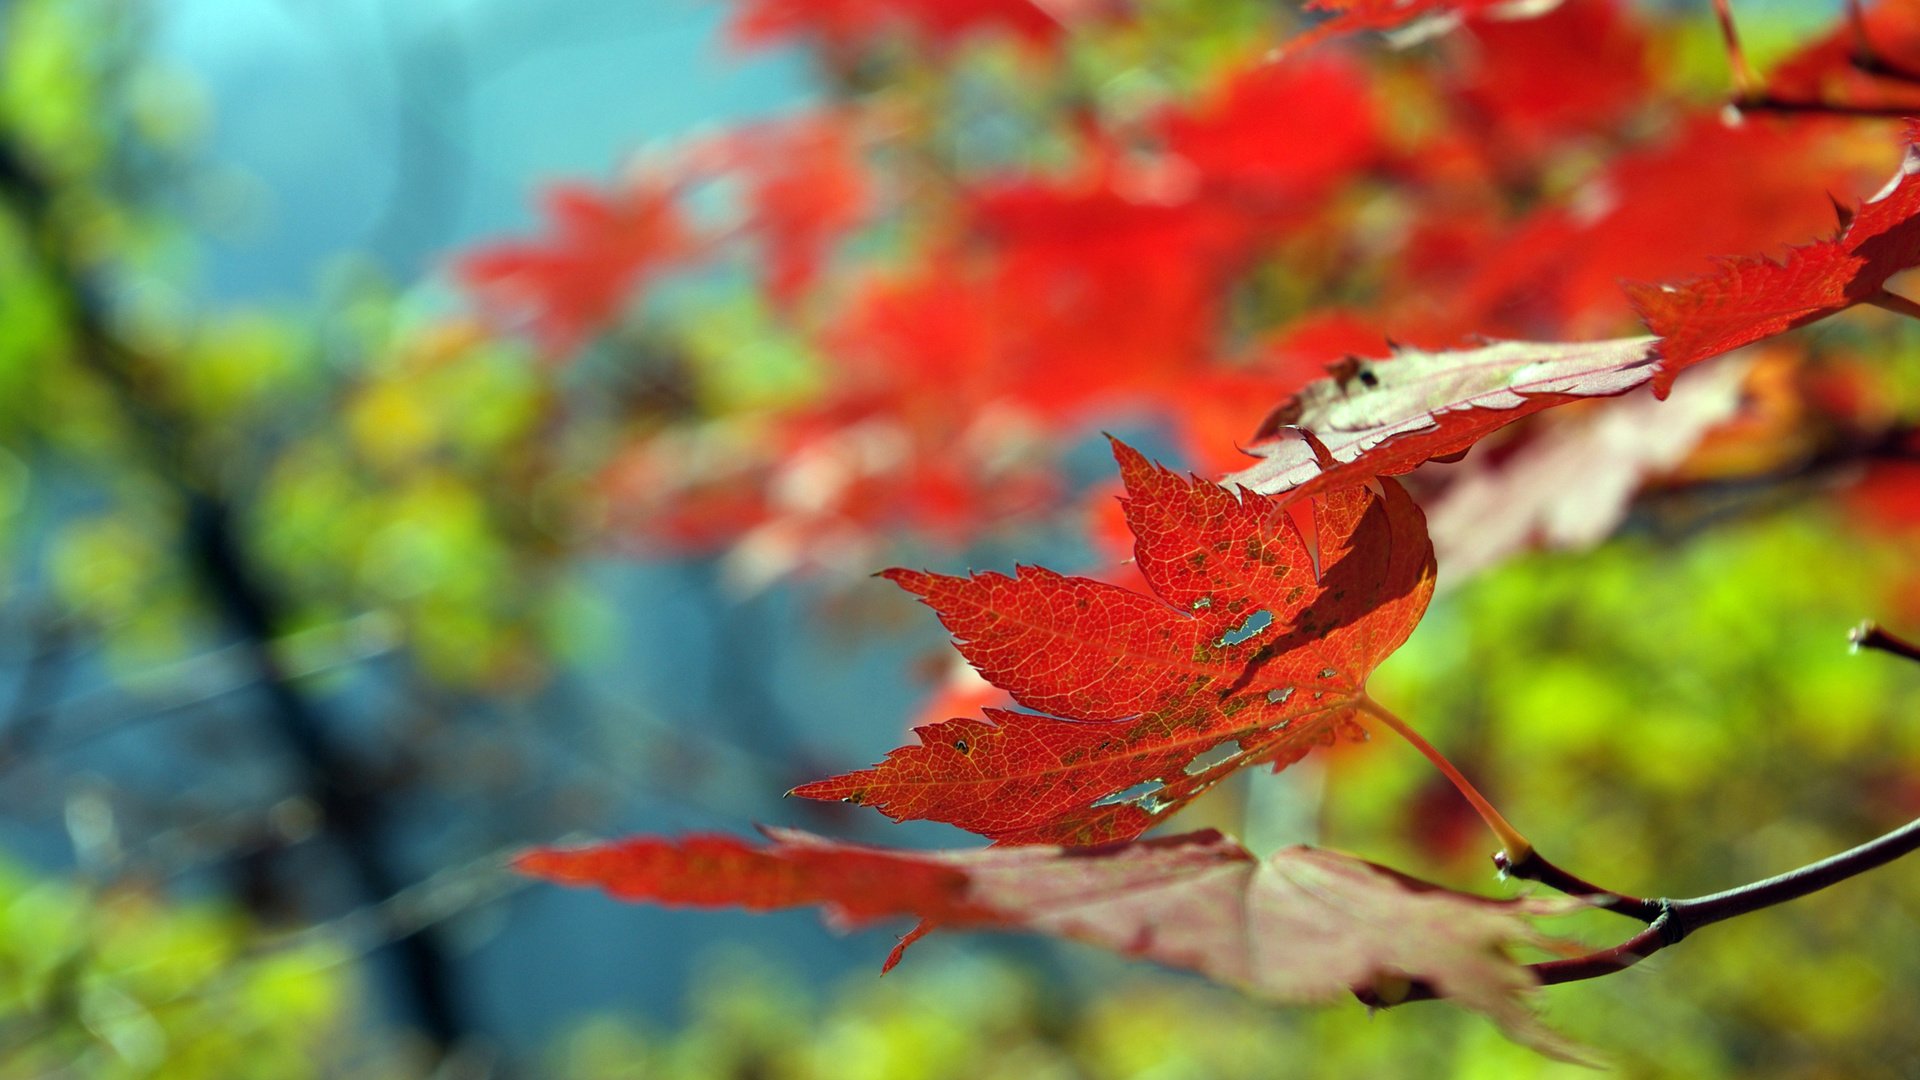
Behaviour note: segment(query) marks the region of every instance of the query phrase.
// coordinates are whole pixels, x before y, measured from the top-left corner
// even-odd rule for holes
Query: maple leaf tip
[[[1146,463],[1145,456],[1132,446],[1110,433],[1102,433],[1108,440],[1115,458],[1123,467],[1123,473],[1130,463]]]
[[[877,572],[874,576],[881,578],[925,600],[930,582],[938,576],[929,571],[908,569],[901,567],[896,567]]]
[[[1155,472],[1172,475],[1164,466],[1149,459],[1137,449],[1117,439],[1111,439],[1115,458],[1120,467],[1121,477],[1125,493],[1122,497],[1123,504],[1130,498],[1138,499],[1143,493],[1141,485]]]

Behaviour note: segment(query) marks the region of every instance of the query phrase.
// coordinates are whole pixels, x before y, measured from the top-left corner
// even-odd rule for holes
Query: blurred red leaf
[[[1311,210],[1311,202],[1376,162],[1382,155],[1381,118],[1363,68],[1348,56],[1330,52],[1260,62],[1229,70],[1213,92],[1192,105],[1166,111],[1153,124],[1171,152],[1195,171],[1194,187],[1231,201],[1236,212],[1301,213]],[[1312,100],[1313,109],[1297,108],[1301,100]]]
[[[1439,466],[1439,493],[1423,500],[1445,584],[1453,584],[1528,547],[1577,548],[1594,545],[1615,531],[1646,480],[1677,468],[1715,427],[1737,414],[1748,367],[1743,354],[1720,361],[1679,385],[1668,401],[1659,403],[1644,389],[1614,401],[1569,407],[1539,418],[1520,447],[1496,456],[1476,455],[1454,466]]]
[[[1629,286],[1633,302],[1658,336],[1578,343],[1496,342],[1474,349],[1443,351],[1401,349],[1385,362],[1350,357],[1272,411],[1253,437],[1259,462],[1227,479],[1254,492],[1301,494],[1407,472],[1427,461],[1463,453],[1489,433],[1544,409],[1584,398],[1616,396],[1650,381],[1663,398],[1677,372],[1720,354],[1882,297],[1885,279],[1920,262],[1920,153],[1911,147],[1900,172],[1884,192],[1863,204],[1839,238],[1793,249],[1783,261],[1753,258],[1723,260],[1717,273],[1681,286]]]
[[[545,197],[552,230],[540,241],[502,243],[469,252],[457,265],[456,274],[484,303],[530,320],[550,356],[564,356],[612,319],[642,286],[666,269],[682,267],[702,255],[701,244],[682,215],[675,187],[657,180],[641,180],[605,193],[575,184],[555,185]]]
[[[924,48],[947,48],[975,33],[1004,33],[1032,43],[1049,43],[1062,32],[1062,24],[1050,8],[1037,0],[741,0],[731,27],[732,38],[741,45],[762,46],[810,39],[829,51],[869,47],[897,34]]]
[[[966,902],[968,879],[964,870],[937,861],[791,835],[793,839],[760,849],[728,836],[695,836],[676,841],[644,837],[590,848],[535,850],[517,858],[516,867],[524,872],[567,884],[597,884],[619,899],[648,901],[675,906],[738,906],[760,911],[811,904],[828,905],[836,922],[850,926],[905,913],[959,925],[992,917],[991,912]]]
[[[1920,4],[1909,0],[1885,0],[1867,7],[1858,26],[1843,18],[1826,38],[1796,53],[1777,68],[1766,82],[1769,97],[1788,102],[1829,104],[1841,108],[1920,113]]]
[[[747,128],[726,139],[747,185],[748,227],[762,242],[767,292],[778,305],[787,306],[795,302],[811,283],[832,241],[860,222],[870,207],[871,185],[859,152],[859,140],[850,117],[842,112],[825,112]]]
[[[1435,212],[1421,233],[1441,232],[1453,241],[1423,261],[1410,261],[1398,290],[1413,300],[1418,323],[1439,323],[1461,334],[1567,340],[1618,334],[1635,319],[1635,309],[1620,287],[1621,280],[1664,281],[1700,273],[1726,253],[1767,251],[1830,228],[1834,213],[1825,193],[1881,182],[1892,156],[1826,121],[1771,122],[1760,117],[1732,127],[1713,116],[1699,116],[1680,125],[1667,136],[1620,154],[1564,197],[1539,207],[1516,222],[1459,221],[1460,214]],[[1713,212],[1702,213],[1698,192],[1715,192]],[[1379,325],[1411,336],[1394,322]]]
[[[1648,104],[1651,78],[1645,25],[1625,14],[1619,0],[1570,0],[1550,13],[1535,19],[1472,18],[1467,32],[1449,40],[1466,57],[1448,91],[1470,122],[1487,126],[1485,141],[1504,158],[1530,160],[1571,137],[1603,132]]]

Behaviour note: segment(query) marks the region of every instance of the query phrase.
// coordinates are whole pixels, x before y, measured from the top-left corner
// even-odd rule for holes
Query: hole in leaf
[[[1236,740],[1227,740],[1197,756],[1185,766],[1184,771],[1187,776],[1197,775],[1233,758],[1241,752],[1240,743]]]
[[[1337,677],[1337,671],[1332,668],[1323,668],[1319,673],[1319,678],[1324,679],[1331,679]]]
[[[1093,807],[1103,807],[1139,801],[1149,813],[1157,812],[1151,803],[1158,803],[1158,799],[1151,798],[1165,786],[1160,780],[1150,780],[1133,785],[1121,791],[1110,794],[1094,802]]]
[[[1269,704],[1280,704],[1286,702],[1296,690],[1291,686],[1269,689],[1266,695],[1266,699]]]
[[[1273,622],[1273,617],[1270,611],[1263,609],[1254,612],[1246,618],[1240,626],[1225,633],[1216,643],[1220,646],[1228,646],[1240,644],[1269,627]]]

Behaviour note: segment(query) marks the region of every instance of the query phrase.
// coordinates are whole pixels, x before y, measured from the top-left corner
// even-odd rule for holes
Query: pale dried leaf
[[[1466,450],[1487,433],[1544,408],[1579,398],[1618,395],[1646,383],[1653,375],[1655,337],[1648,336],[1581,343],[1498,341],[1474,349],[1434,351],[1400,347],[1388,360],[1352,359],[1297,393],[1268,418],[1250,451],[1263,460],[1224,481],[1263,494],[1330,488],[1378,476],[1405,473],[1427,461]],[[1289,429],[1310,433],[1319,447]],[[1331,457],[1327,465],[1320,461],[1320,447]]]
[[[1436,497],[1423,500],[1444,587],[1451,586],[1512,555],[1535,546],[1553,549],[1581,549],[1598,543],[1616,530],[1645,480],[1676,468],[1713,428],[1737,414],[1750,361],[1737,354],[1715,362],[1678,386],[1664,404],[1643,388],[1601,408],[1551,413],[1533,422],[1542,426],[1523,447],[1498,461],[1475,457],[1451,466],[1435,466],[1435,479],[1443,485]]]

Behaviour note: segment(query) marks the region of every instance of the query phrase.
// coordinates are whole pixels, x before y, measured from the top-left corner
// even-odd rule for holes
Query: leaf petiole
[[[1920,318],[1920,304],[1905,296],[1883,289],[1880,293],[1867,299],[1866,303],[1890,312],[1910,318]]]
[[[1392,712],[1367,695],[1363,695],[1359,702],[1360,709],[1392,730],[1428,759],[1453,785],[1479,815],[1503,846],[1503,854],[1507,864],[1521,864],[1533,855],[1533,847],[1528,839],[1515,828],[1441,752]]]
[[[1714,0],[1714,5],[1734,84],[1737,101],[1746,101],[1759,96],[1760,85],[1749,64],[1740,43],[1729,0]]]

